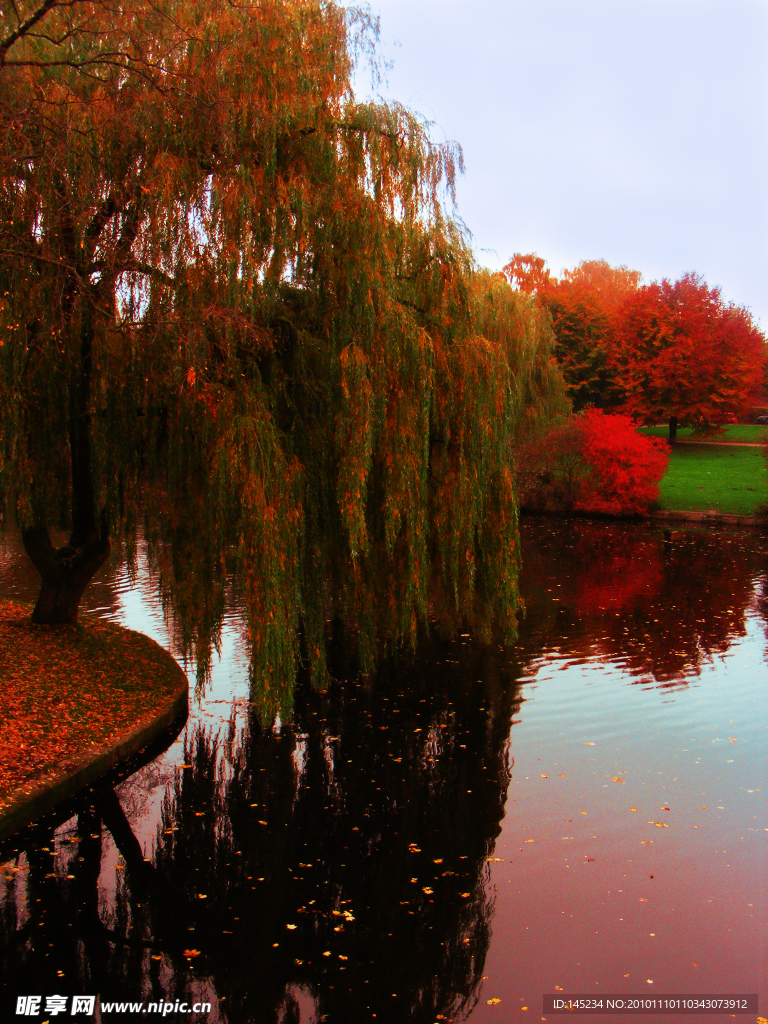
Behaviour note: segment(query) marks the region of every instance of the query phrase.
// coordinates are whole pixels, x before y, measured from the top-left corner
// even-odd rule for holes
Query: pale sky
[[[381,18],[381,52],[394,62],[378,94],[397,100],[434,122],[433,138],[457,140],[463,148],[467,171],[458,184],[458,212],[470,230],[478,262],[499,270],[515,252],[537,252],[556,274],[584,259],[601,259],[642,271],[645,282],[693,271],[722,288],[725,299],[749,307],[765,332],[768,325],[768,0],[422,0],[372,0],[371,11]],[[361,73],[356,91],[361,99],[371,91],[370,78]]]

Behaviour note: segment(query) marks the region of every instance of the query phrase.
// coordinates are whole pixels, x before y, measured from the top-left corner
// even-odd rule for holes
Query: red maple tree
[[[723,301],[719,288],[710,288],[699,276],[689,273],[674,283],[667,280],[652,283],[629,295],[616,313],[613,345],[610,355],[616,378],[626,395],[625,410],[646,422],[669,421],[670,440],[674,440],[678,424],[701,429],[726,422],[731,416],[743,414],[764,383],[767,341],[755,325],[748,310]]]

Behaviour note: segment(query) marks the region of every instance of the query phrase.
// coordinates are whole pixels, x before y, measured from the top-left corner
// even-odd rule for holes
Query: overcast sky
[[[645,282],[694,271],[722,289],[725,298],[750,308],[765,331],[768,324],[768,0],[444,0],[372,0],[371,9],[381,17],[381,54],[394,62],[378,94],[398,100],[434,122],[433,138],[458,140],[464,151],[466,171],[458,186],[458,212],[471,231],[478,262],[498,270],[517,252],[537,252],[556,274],[584,259],[601,258],[642,271]],[[358,97],[371,93],[370,78],[360,75]]]

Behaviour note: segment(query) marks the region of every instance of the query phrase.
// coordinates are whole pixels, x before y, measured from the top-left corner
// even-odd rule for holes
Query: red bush
[[[575,419],[581,442],[581,454],[585,467],[575,505],[580,510],[621,515],[646,513],[652,502],[658,498],[660,481],[666,471],[669,459],[668,445],[665,441],[641,435],[630,417],[617,414],[607,414],[597,409],[589,409]]]

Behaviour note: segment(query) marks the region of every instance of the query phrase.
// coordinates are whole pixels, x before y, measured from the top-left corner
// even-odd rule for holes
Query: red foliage
[[[660,481],[667,469],[669,454],[666,442],[639,434],[635,424],[628,416],[606,413],[596,409],[589,409],[575,420],[581,439],[581,455],[587,469],[582,481],[575,508],[585,511],[619,514],[647,514],[649,505],[658,498]]]
[[[503,272],[515,288],[527,294],[535,294],[546,288],[550,283],[550,273],[546,268],[546,261],[535,254],[524,254],[516,253],[508,264],[503,268]]]
[[[552,277],[543,259],[531,254],[516,254],[503,270],[513,287],[529,294],[534,294],[550,314],[556,340],[555,355],[567,385],[569,396],[576,412],[588,406],[607,407],[614,406],[622,399],[615,383],[615,369],[610,358],[613,341],[613,320],[616,312],[627,298],[637,290],[642,275],[624,266],[612,267],[604,260],[581,261],[573,270],[565,270],[562,279]]]
[[[618,381],[626,392],[626,410],[648,421],[673,418],[694,426],[722,423],[746,410],[763,383],[766,354],[765,339],[755,326],[748,311],[723,301],[718,288],[710,288],[696,275],[688,274],[673,284],[667,280],[642,287],[628,297],[617,314],[612,359]]]

